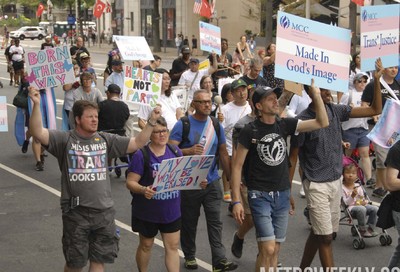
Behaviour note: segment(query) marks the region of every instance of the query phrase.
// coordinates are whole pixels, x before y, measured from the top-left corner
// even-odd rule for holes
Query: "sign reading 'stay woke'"
[[[370,6],[361,8],[360,25],[361,32],[360,39],[361,71],[370,71],[375,69],[375,61],[377,57],[381,58],[383,67],[399,66],[399,25],[400,7],[399,3],[394,5]]]
[[[43,89],[75,82],[73,66],[68,46],[63,46],[61,47],[49,48],[42,50],[29,52],[25,54],[25,61],[28,75],[26,78],[29,84],[39,89]]]
[[[316,86],[338,91],[347,92],[348,88],[350,43],[350,30],[336,27],[306,19],[283,12],[278,12],[276,49],[275,70],[275,77],[300,83],[309,85],[314,77]]]

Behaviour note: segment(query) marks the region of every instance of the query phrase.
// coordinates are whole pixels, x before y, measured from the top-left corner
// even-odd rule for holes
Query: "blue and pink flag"
[[[211,52],[215,52],[215,53],[220,55],[221,53],[221,29],[217,26],[200,21],[199,22],[200,44],[200,49],[204,51]]]
[[[275,77],[308,85],[311,83],[311,78],[315,78],[315,85],[321,87],[332,90],[344,92],[348,91],[350,49],[351,41],[351,35],[350,30],[337,27],[306,19],[283,12],[278,12],[276,49],[275,70]]]
[[[8,130],[8,126],[7,109],[6,96],[0,96],[0,132],[7,132]]]
[[[375,61],[377,57],[381,58],[383,67],[399,66],[399,24],[400,4],[393,4],[395,5],[367,6],[361,8],[360,25],[361,68],[362,71],[368,71],[375,70]]]

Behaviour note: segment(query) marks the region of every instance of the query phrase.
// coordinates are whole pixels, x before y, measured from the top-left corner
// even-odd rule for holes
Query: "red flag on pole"
[[[45,8],[44,4],[42,3],[41,2],[38,6],[37,10],[36,15],[37,18],[41,16]]]
[[[202,3],[200,11],[200,16],[205,17],[208,19],[210,19],[212,15],[211,9],[210,5],[207,0],[202,0]]]
[[[112,9],[111,11],[111,6],[109,2],[107,0],[106,2],[106,13],[111,13]]]
[[[97,1],[93,8],[93,14],[96,18],[100,18],[106,6],[102,1]]]
[[[364,6],[364,0],[350,0],[353,2],[357,5],[362,6]]]

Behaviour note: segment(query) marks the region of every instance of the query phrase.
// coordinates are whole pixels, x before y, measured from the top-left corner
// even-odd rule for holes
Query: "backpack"
[[[183,127],[182,130],[182,140],[179,145],[180,148],[182,148],[183,144],[189,142],[189,136],[190,126],[189,117],[187,116],[185,116],[180,119],[182,122]],[[211,119],[218,139],[218,145],[220,142],[220,137],[221,135],[220,126],[219,122],[217,118],[213,116],[210,116]],[[217,151],[215,155],[217,157],[218,152],[218,148]]]

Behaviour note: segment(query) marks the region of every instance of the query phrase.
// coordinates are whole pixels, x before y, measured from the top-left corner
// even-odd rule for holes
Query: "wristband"
[[[152,123],[150,122],[150,118],[147,123],[152,127],[155,127],[157,123],[158,122]]]
[[[241,201],[236,201],[232,203],[232,207],[233,207],[237,204],[241,204]]]

